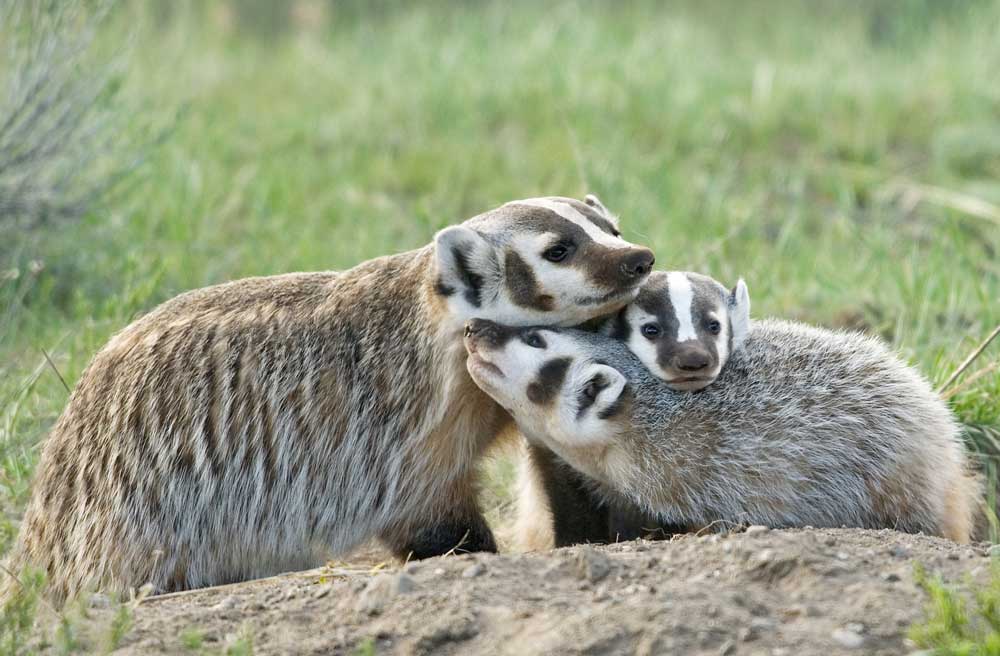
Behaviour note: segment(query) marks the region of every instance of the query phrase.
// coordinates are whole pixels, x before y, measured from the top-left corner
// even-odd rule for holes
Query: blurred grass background
[[[67,390],[44,358],[45,350],[70,387],[107,338],[139,314],[181,291],[248,275],[348,267],[365,259],[426,244],[435,230],[517,197],[595,192],[621,217],[626,238],[653,247],[661,267],[704,271],[730,284],[743,275],[750,284],[755,316],[776,315],[879,334],[939,385],[1000,318],[1000,2],[968,0],[644,2],[528,2],[134,1],[115,4],[79,57],[81,69],[116,62],[101,107],[128,143],[154,143],[116,191],[79,216],[29,226],[0,218],[0,448],[0,504],[11,532],[26,501],[39,443],[67,401]],[[993,474],[1000,451],[1000,373],[992,371],[951,399],[973,447]],[[501,520],[509,498],[510,462],[490,466],[489,504]],[[969,371],[1000,361],[1000,345],[994,344]],[[107,166],[122,155],[111,149],[80,167]]]

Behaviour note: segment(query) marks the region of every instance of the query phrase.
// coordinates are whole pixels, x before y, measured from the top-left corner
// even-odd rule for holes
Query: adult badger
[[[475,315],[515,324],[573,324],[616,309],[633,299],[653,264],[653,253],[621,240],[615,220],[595,197],[583,202],[560,197],[515,201],[443,230],[425,248],[365,262],[345,272],[301,273],[241,280],[190,292],[168,301],[115,335],[88,366],[45,444],[32,495],[8,570],[31,565],[47,572],[50,597],[57,602],[87,587],[121,594],[150,582],[157,593],[218,584],[313,566],[374,536],[382,539],[398,556],[428,557],[458,546],[468,550],[495,550],[494,539],[477,506],[473,465],[510,418],[468,378],[461,335],[465,322]]]
[[[582,539],[609,540],[607,519],[601,515],[603,500],[618,508],[637,507],[659,522],[694,527],[752,522],[777,527],[807,526],[887,528],[941,535],[960,542],[969,541],[979,485],[970,472],[956,423],[947,407],[918,373],[898,360],[879,340],[776,320],[749,322],[749,296],[742,282],[731,292],[703,276],[656,273],[619,319],[620,339],[571,330],[504,327],[488,321],[472,321],[467,331],[468,369],[476,382],[510,412],[531,444],[549,450],[584,476],[529,459],[528,484],[522,491],[520,526],[536,527],[533,546],[539,546],[538,516],[554,525],[556,545]]]

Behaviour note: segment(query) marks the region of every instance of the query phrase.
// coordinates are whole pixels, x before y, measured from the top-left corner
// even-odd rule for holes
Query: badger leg
[[[526,466],[541,485],[537,486],[544,491],[546,504],[551,515],[555,548],[582,543],[607,543],[611,537],[608,530],[609,522],[608,509],[601,501],[594,490],[595,486],[587,477],[568,466],[554,453],[540,445],[528,444],[526,450]]]
[[[691,528],[683,525],[663,523],[643,511],[635,505],[623,501],[619,504],[615,504],[608,512],[608,530],[612,541],[628,541],[640,538],[656,540],[665,539],[670,539],[673,535],[691,532]]]
[[[453,551],[457,553],[486,552],[497,553],[497,544],[490,528],[477,503],[477,491],[471,476],[441,495],[446,501],[437,506],[445,508],[444,512],[396,526],[380,535],[380,540],[398,558],[405,560],[416,560],[442,555]]]

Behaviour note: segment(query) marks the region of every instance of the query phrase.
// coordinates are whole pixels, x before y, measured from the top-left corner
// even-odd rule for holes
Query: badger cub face
[[[714,382],[732,353],[742,345],[749,328],[749,293],[742,278],[731,291],[710,277],[690,272],[656,272],[651,275],[634,302],[622,310],[616,318],[607,324],[604,332],[625,341],[630,349],[654,375],[662,379],[675,391],[692,391],[701,389]]]
[[[461,321],[473,317],[484,317],[509,325],[573,325],[617,310],[634,299],[655,261],[651,251],[622,240],[616,219],[593,194],[583,201],[558,197],[537,198],[514,201],[438,233],[434,241],[437,260],[436,292],[444,298],[452,315]]]
[[[588,446],[606,443],[626,427],[629,391],[625,376],[616,369],[598,360],[574,339],[573,334],[550,328],[521,328],[501,325],[484,319],[474,319],[466,325],[465,345],[469,355],[466,366],[474,381],[516,419],[521,430],[528,436],[548,443],[559,452],[558,445]]]

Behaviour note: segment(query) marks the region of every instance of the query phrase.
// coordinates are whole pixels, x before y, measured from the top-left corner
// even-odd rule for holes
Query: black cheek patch
[[[505,278],[512,300],[516,305],[542,311],[551,311],[554,307],[554,301],[553,296],[541,293],[541,289],[533,270],[516,252],[509,250],[505,254]]]
[[[454,260],[458,276],[466,288],[464,292],[465,299],[473,306],[478,308],[481,304],[481,290],[483,282],[482,276],[472,271],[469,266],[468,261],[464,253],[457,248],[452,248],[451,254]]]
[[[571,363],[571,358],[558,358],[546,362],[539,371],[538,378],[527,386],[527,398],[533,403],[539,405],[547,405],[555,399],[559,392],[565,379],[566,374]]]

